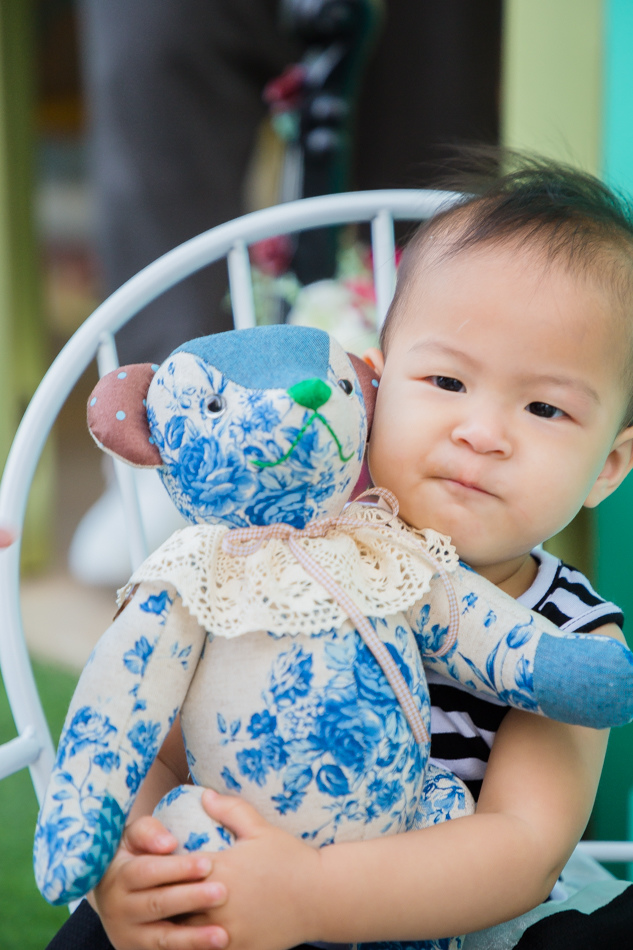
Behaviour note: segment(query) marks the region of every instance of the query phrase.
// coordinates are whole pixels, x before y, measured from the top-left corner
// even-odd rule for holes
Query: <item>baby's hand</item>
[[[225,886],[226,900],[217,902],[213,909],[191,915],[186,922],[196,926],[206,923],[215,923],[227,933],[231,950],[281,950],[318,938],[319,913],[316,903],[318,877],[321,866],[319,851],[265,821],[251,806],[235,796],[223,796],[208,790],[203,795],[203,805],[210,816],[233,832],[238,840],[233,846],[213,855],[213,869],[209,879]]]
[[[214,863],[210,854],[172,855],[177,840],[155,818],[144,816],[131,823],[127,828],[113,860],[94,892],[94,903],[109,938],[116,950],[154,950],[157,946],[169,950],[214,950],[227,947],[228,939],[223,929],[206,921],[204,926],[187,927],[170,919],[195,912],[199,913],[223,903],[227,897],[224,885],[207,879]]]

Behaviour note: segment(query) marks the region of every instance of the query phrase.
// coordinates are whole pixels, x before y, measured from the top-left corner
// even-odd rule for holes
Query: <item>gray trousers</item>
[[[264,84],[302,56],[302,44],[279,30],[278,0],[80,0],[79,7],[89,125],[90,168],[97,208],[97,251],[102,270],[104,291],[108,294],[145,265],[193,235],[241,214],[244,177],[265,107],[261,99]],[[437,143],[475,138],[495,142],[497,134],[497,88],[501,0],[476,5],[470,0],[386,0],[387,15],[384,28],[366,72],[358,110],[355,154],[349,188],[423,186],[430,178],[422,163],[431,155],[438,160]],[[230,315],[220,306],[228,284],[223,262],[203,270],[163,295],[116,335],[121,362],[160,361],[183,340],[231,327]]]
[[[111,292],[138,270],[184,240],[242,213],[242,186],[258,127],[265,113],[261,89],[301,52],[277,27],[277,0],[82,0],[81,17],[87,98],[89,110],[89,151],[97,214],[97,247],[106,292]],[[228,285],[224,263],[204,269],[162,296],[116,335],[121,362],[161,361],[179,342],[232,326],[230,316],[219,305]]]

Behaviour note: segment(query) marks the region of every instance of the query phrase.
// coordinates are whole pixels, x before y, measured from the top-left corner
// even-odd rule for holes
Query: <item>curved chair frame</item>
[[[256,324],[248,248],[261,239],[320,227],[370,221],[378,320],[382,324],[396,287],[394,220],[417,221],[426,219],[457,200],[455,193],[424,190],[386,190],[340,194],[303,199],[248,214],[202,233],[165,254],[135,275],[99,306],[70,339],[49,368],[27,408],[8,457],[0,487],[0,523],[21,527],[36,466],[57,415],[83,372],[96,356],[100,376],[118,366],[114,334],[144,307],[169,288],[205,266],[226,256],[235,328],[240,329]],[[29,766],[38,802],[43,796],[54,759],[54,747],[35,684],[23,633],[19,588],[20,540],[0,553],[0,668],[19,735],[0,746],[0,779]],[[117,462],[116,470],[127,519],[132,566],[140,564],[147,554],[132,468]],[[579,847],[601,861],[633,861],[633,842],[587,842]]]

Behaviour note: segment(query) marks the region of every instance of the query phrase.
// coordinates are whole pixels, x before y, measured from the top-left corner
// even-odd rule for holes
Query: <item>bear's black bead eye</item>
[[[352,382],[349,380],[344,378],[339,380],[338,381],[338,385],[343,391],[346,395],[351,395],[354,388]]]
[[[207,410],[210,414],[217,415],[223,411],[225,407],[225,402],[222,396],[214,393],[209,399],[207,403]]]

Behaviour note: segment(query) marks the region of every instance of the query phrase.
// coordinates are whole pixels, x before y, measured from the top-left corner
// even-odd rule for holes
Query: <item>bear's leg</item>
[[[154,810],[154,816],[178,839],[178,846],[175,853],[180,854],[201,850],[213,852],[223,850],[234,843],[234,835],[211,818],[205,811],[201,801],[203,787],[192,785],[182,785],[173,789],[163,797]]]
[[[469,790],[461,780],[448,770],[429,763],[426,768],[424,782],[418,807],[411,827],[420,829],[451,819],[473,814],[475,810],[475,802]]]

